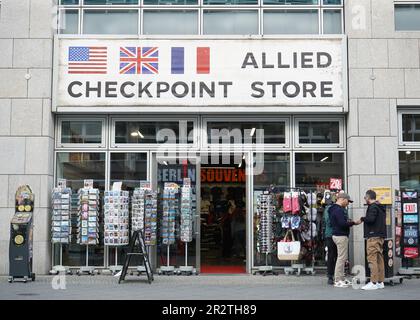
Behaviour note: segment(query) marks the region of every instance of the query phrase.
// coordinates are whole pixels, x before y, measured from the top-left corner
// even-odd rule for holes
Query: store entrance
[[[246,272],[246,186],[245,161],[239,156],[239,163],[237,157],[231,156],[230,160],[220,161],[218,165],[201,163],[200,176],[200,191],[201,199],[200,204],[201,236],[200,244],[201,262],[201,273],[224,273],[229,274]]]

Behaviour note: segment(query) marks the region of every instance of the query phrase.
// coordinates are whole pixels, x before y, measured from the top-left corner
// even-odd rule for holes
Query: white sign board
[[[116,39],[60,39],[58,45],[55,75],[55,107],[78,106],[82,107],[91,106],[218,106],[342,106],[345,101],[343,83],[345,63],[343,59],[345,46],[342,38],[298,39],[281,38],[277,39],[190,39],[186,40],[170,39],[138,39],[134,40]]]

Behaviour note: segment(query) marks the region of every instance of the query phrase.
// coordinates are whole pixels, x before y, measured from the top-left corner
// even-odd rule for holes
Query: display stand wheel
[[[28,277],[26,276],[23,278],[23,282],[26,283],[27,283]]]
[[[9,283],[13,283],[13,279],[14,281],[13,277],[9,277],[8,280]]]
[[[399,283],[402,284],[403,283],[403,279],[402,276],[399,280]]]
[[[35,273],[32,273],[31,276],[31,280],[34,281],[35,281]]]

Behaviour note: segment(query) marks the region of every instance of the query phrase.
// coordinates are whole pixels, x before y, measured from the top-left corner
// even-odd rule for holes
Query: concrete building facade
[[[29,184],[35,193],[34,272],[41,274],[48,273],[52,266],[52,254],[50,234],[51,192],[57,178],[57,151],[61,142],[57,141],[58,125],[62,119],[76,117],[80,119],[92,115],[107,118],[103,120],[110,125],[116,121],[112,116],[121,117],[141,116],[152,113],[141,109],[132,112],[102,111],[97,108],[66,111],[53,103],[54,73],[58,72],[54,63],[58,42],[56,19],[61,9],[54,0],[1,0],[0,12],[0,274],[8,274],[9,223],[14,213],[14,193],[21,184]],[[345,100],[341,111],[320,111],[316,115],[327,119],[332,116],[339,119],[340,129],[344,131],[344,138],[337,150],[342,151],[344,187],[355,200],[351,212],[355,220],[364,215],[364,192],[371,187],[389,187],[393,190],[400,187],[400,164],[399,151],[416,150],[416,144],[404,145],[402,139],[401,110],[416,113],[420,108],[420,31],[396,31],[395,6],[409,4],[420,6],[420,1],[374,0],[343,0],[338,9],[342,15],[344,40],[346,44],[345,58],[347,78],[343,84]],[[351,260],[354,265],[364,265],[364,242],[362,228],[354,228],[351,243]],[[313,113],[291,106],[271,106],[265,117],[276,114],[275,107],[282,107],[277,116],[287,116],[290,126],[301,118],[313,117]],[[102,36],[84,36],[79,29],[76,39],[87,39],[102,40]],[[292,174],[297,170],[292,164],[289,183],[293,186],[296,179]],[[249,106],[238,112],[256,116],[257,110],[250,112]],[[180,114],[206,116],[196,109],[190,113],[183,111]],[[211,112],[208,117],[225,117],[224,112]],[[262,19],[258,23],[258,35],[265,35],[260,29],[264,27]],[[253,206],[252,199],[247,198],[248,215]],[[200,22],[198,36],[203,35],[205,26]],[[146,170],[148,179],[154,174],[149,166]],[[103,148],[106,153],[113,147],[111,143]],[[294,159],[296,151],[291,145],[290,153]],[[248,236],[247,245],[252,246],[252,236]],[[164,119],[166,115],[163,107],[159,115]],[[175,109],[168,108],[168,114],[174,115]],[[105,180],[112,180],[107,171]],[[68,10],[80,10],[76,5]],[[149,149],[149,164],[153,153]],[[79,21],[80,28],[88,26]],[[251,272],[251,263],[246,271]],[[322,147],[313,151],[324,151]],[[319,3],[319,10],[324,10]],[[252,248],[248,255],[253,255]]]

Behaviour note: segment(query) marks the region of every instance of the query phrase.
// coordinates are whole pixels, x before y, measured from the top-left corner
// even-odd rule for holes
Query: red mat
[[[207,265],[201,265],[201,273],[223,274],[229,274],[246,273],[246,267],[244,266],[227,266]]]

